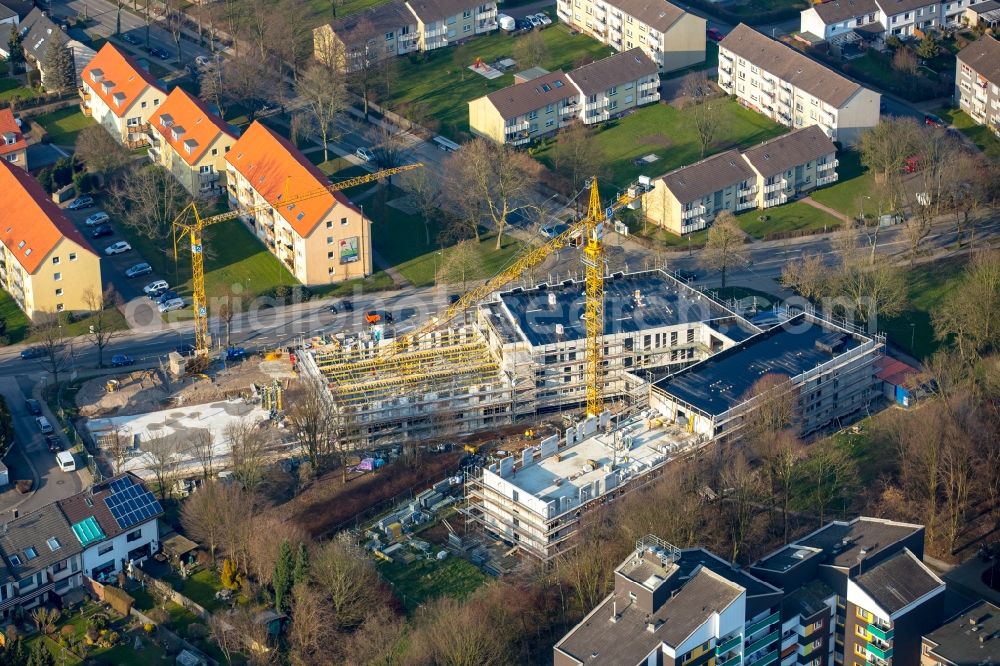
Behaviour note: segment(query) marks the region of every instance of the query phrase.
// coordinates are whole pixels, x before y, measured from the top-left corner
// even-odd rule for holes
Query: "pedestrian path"
[[[845,223],[850,223],[851,219],[847,216],[807,196],[800,199],[801,202],[814,208],[830,215]]]

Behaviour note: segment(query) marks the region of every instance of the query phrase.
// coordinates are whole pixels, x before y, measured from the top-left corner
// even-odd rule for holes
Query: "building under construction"
[[[572,279],[553,284],[527,285],[496,293],[478,306],[467,324],[432,333],[389,355],[383,353],[392,341],[392,329],[380,327],[341,336],[333,343],[306,351],[301,362],[305,371],[326,384],[341,421],[342,433],[362,447],[380,446],[412,438],[447,437],[501,425],[543,414],[582,407],[586,402],[585,350],[586,338],[584,281]],[[601,384],[603,397],[613,408],[648,403],[651,381],[734,346],[760,332],[757,326],[660,269],[628,274],[618,273],[605,278]]]

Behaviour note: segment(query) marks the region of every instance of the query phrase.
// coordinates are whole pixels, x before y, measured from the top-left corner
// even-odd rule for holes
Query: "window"
[[[328,251],[328,259],[333,259],[334,257],[334,252],[330,251],[329,253]]]
[[[463,13],[463,18],[470,18],[471,14],[471,10],[464,10]]]
[[[127,542],[132,542],[141,539],[142,535],[141,529],[137,529],[127,534],[126,539]]]
[[[21,561],[18,555],[11,555],[10,554],[9,559],[14,566],[19,566],[21,565]]]
[[[218,149],[214,148],[213,148],[211,152],[212,157],[213,156],[217,156],[218,153]]]
[[[334,242],[334,237],[327,237],[327,245],[335,243]]]
[[[609,96],[613,96],[617,94],[617,87],[615,86],[613,87],[612,87],[608,90],[608,94]]]
[[[448,25],[452,25],[456,23],[457,20],[455,16],[450,16],[452,17],[448,17],[447,22]]]
[[[537,109],[528,113],[528,118],[530,120],[536,119],[538,114]]]
[[[554,119],[550,119],[546,121],[545,126],[545,127],[549,128],[555,125],[555,121]]]
[[[142,101],[141,104],[141,108],[143,109],[147,108],[147,103],[146,101]]]
[[[69,256],[69,260],[71,261],[75,261],[77,260],[77,256],[76,253],[70,253]]]
[[[463,27],[463,32],[465,32],[466,33],[471,31],[471,25],[469,24],[465,24]]]
[[[392,32],[389,32],[385,33],[385,40],[388,41],[392,41],[394,38],[394,33]]]
[[[333,222],[332,220],[328,220],[326,224],[326,228],[328,228],[328,229],[333,227]]]
[[[51,551],[55,551],[62,547],[57,538],[53,537],[47,540],[47,544]]]
[[[99,547],[98,551],[98,555],[104,555],[108,553],[112,552],[113,548],[114,548],[112,543],[108,543]]]
[[[59,312],[65,311],[64,310],[64,304],[60,303],[59,302],[56,306],[56,311]]]
[[[348,218],[346,217],[342,217],[341,220],[341,226],[346,226],[348,223]]]
[[[552,113],[554,109],[554,105],[552,104],[548,104],[546,107],[546,113]]]
[[[612,100],[609,104],[609,110],[613,110],[617,109],[618,105],[618,101],[616,100]]]
[[[26,558],[30,561],[38,557],[37,550],[33,547],[28,547],[24,551]]]
[[[56,265],[60,263],[60,258],[57,256],[56,256],[52,258],[52,262],[55,266]]]
[[[63,289],[61,288],[57,288],[55,291],[55,296],[62,296],[63,294]]]

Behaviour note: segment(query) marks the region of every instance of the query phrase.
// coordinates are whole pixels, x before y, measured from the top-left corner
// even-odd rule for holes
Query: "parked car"
[[[374,155],[369,149],[361,147],[363,148],[358,148],[355,152],[356,156],[366,162],[372,162],[374,159]]]
[[[507,32],[513,32],[516,28],[516,20],[508,15],[502,13],[497,15],[497,22],[500,28],[501,29]]]
[[[92,238],[96,238],[95,239],[107,236],[114,235],[114,229],[110,226],[105,224],[97,227],[91,233]]]
[[[49,434],[54,432],[54,428],[48,419],[44,416],[39,416],[35,419],[40,431],[44,434]]]
[[[54,434],[50,434],[45,437],[47,447],[50,452],[55,453],[62,451],[63,447],[62,439],[58,435]]]
[[[126,33],[122,35],[122,40],[129,44],[134,45],[138,45],[140,42],[139,38],[134,35],[130,33]]]
[[[708,28],[707,33],[708,38],[714,41],[721,41],[726,36],[721,31],[715,28]]]
[[[529,15],[524,18],[532,27],[538,27],[542,26],[542,21],[535,15]]]
[[[42,347],[36,347],[30,347],[20,352],[21,360],[30,360],[43,357],[47,354],[46,350]]]
[[[119,241],[107,247],[106,247],[104,251],[106,255],[111,256],[123,253],[131,250],[132,248],[128,242],[124,241]]]
[[[215,63],[212,59],[207,56],[197,56],[194,61],[196,66],[201,69],[206,69],[211,67]]]
[[[135,362],[133,358],[126,354],[117,354],[112,357],[111,363],[112,367],[125,367],[133,365]]]
[[[29,413],[34,416],[38,416],[42,415],[42,410],[39,401],[35,399],[30,398],[26,400],[26,407]]]
[[[164,280],[156,280],[144,286],[143,291],[146,295],[151,297],[160,295],[169,290],[169,284]]]
[[[247,353],[245,348],[241,347],[229,347],[227,350],[227,360],[231,361],[238,360],[242,360],[246,358]]]
[[[532,23],[526,18],[516,19],[515,25],[517,30],[529,30],[534,27]]]
[[[110,221],[108,214],[102,211],[95,213],[87,218],[84,223],[87,227],[95,227]]]
[[[341,301],[341,306],[345,312],[354,312],[354,307],[352,301],[348,300],[349,299],[345,299]]]
[[[157,304],[161,304],[167,301],[175,299],[179,297],[177,293],[173,290],[168,289],[160,294],[156,299]]]
[[[176,310],[182,309],[185,305],[184,301],[180,298],[173,298],[157,305],[160,313],[164,313]]]
[[[543,12],[538,13],[534,15],[539,21],[542,26],[547,26],[552,24],[552,19],[548,15]]]
[[[540,234],[547,238],[554,238],[564,233],[569,229],[569,225],[562,223],[551,225],[547,225],[540,228]]]
[[[389,312],[373,310],[366,312],[365,316],[367,324],[392,323],[393,321],[393,317]]]
[[[89,196],[80,196],[73,201],[66,207],[70,210],[82,210],[93,206],[94,202],[93,198]]]
[[[76,464],[75,459],[72,453],[68,451],[61,451],[56,454],[56,461],[60,469],[65,472],[72,472],[76,470]]]
[[[931,114],[926,114],[924,118],[925,125],[939,128],[943,128],[947,127],[947,123],[946,123],[940,118],[935,115]]]
[[[171,55],[167,50],[161,49],[157,47],[150,47],[148,51],[150,55],[162,60],[166,60],[170,59]]]
[[[125,272],[126,277],[133,278],[147,275],[152,273],[152,268],[148,263],[142,262],[129,267]]]

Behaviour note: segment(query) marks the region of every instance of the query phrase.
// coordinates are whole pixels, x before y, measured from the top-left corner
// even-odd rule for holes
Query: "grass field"
[[[93,119],[84,115],[78,107],[74,106],[34,117],[35,121],[39,123],[45,130],[51,143],[58,145],[73,146],[80,131],[96,122]]]
[[[878,211],[878,202],[872,195],[874,188],[874,178],[861,164],[859,155],[856,151],[846,150],[839,153],[837,170],[839,177],[837,182],[811,193],[811,198],[853,219],[857,217],[863,208],[865,214],[876,215]]]
[[[7,78],[0,78],[0,101],[9,101],[15,99],[33,99],[39,96],[38,92],[34,89],[22,86],[20,82],[15,79]]]
[[[927,358],[939,349],[942,343],[934,338],[931,314],[956,289],[966,262],[961,258],[948,258],[930,264],[918,265],[907,271],[906,278],[909,306],[899,317],[889,318],[879,318],[878,329],[886,334],[891,342],[917,358]],[[911,336],[914,343],[911,347]]]
[[[995,161],[1000,161],[1000,139],[988,127],[978,124],[966,113],[958,109],[939,109],[934,113],[957,128],[983,151],[985,155]]]
[[[221,582],[214,572],[208,569],[201,569],[184,579],[178,575],[168,576],[164,578],[176,590],[210,612],[222,607],[224,604],[215,598],[215,593],[223,589]]]
[[[425,602],[441,596],[448,596],[458,599],[464,599],[488,580],[488,576],[466,560],[454,557],[441,561],[420,559],[409,564],[395,563],[380,563],[378,567],[384,578],[391,583],[394,590],[402,601],[407,612],[411,612],[421,604]]]
[[[612,189],[625,187],[640,175],[657,176],[701,159],[701,146],[691,120],[691,110],[680,110],[665,104],[657,104],[642,108],[621,119],[602,124],[592,139],[604,156],[601,171],[606,174]],[[722,124],[718,139],[706,150],[706,156],[731,148],[745,148],[788,132],[786,128],[729,100],[718,100],[722,110]],[[550,142],[534,155],[551,169],[554,142]],[[635,159],[654,153],[660,158],[656,162],[636,164]]]
[[[822,232],[840,224],[840,220],[825,212],[801,202],[794,202],[762,210],[755,209],[744,212],[737,216],[739,227],[754,238],[765,239],[774,234],[782,234],[790,232]],[[768,218],[762,221],[761,217]]]
[[[9,344],[16,344],[22,341],[27,337],[31,325],[30,321],[23,311],[19,308],[15,300],[6,291],[0,290],[0,320],[4,321],[6,325],[6,329],[3,334],[6,338]]]
[[[490,81],[468,69],[479,56],[485,63],[513,56],[515,44],[526,36],[513,37],[495,33],[491,35],[476,38],[462,45],[432,51],[423,56],[398,58],[398,77],[392,88],[392,94],[385,102],[389,108],[429,126],[439,124],[438,132],[454,139],[460,139],[468,133],[468,101],[513,84],[513,72]],[[539,65],[551,71],[558,69],[568,70],[585,58],[597,59],[612,54],[612,49],[583,34],[572,34],[564,25],[554,25],[540,32],[547,48],[547,55]]]

